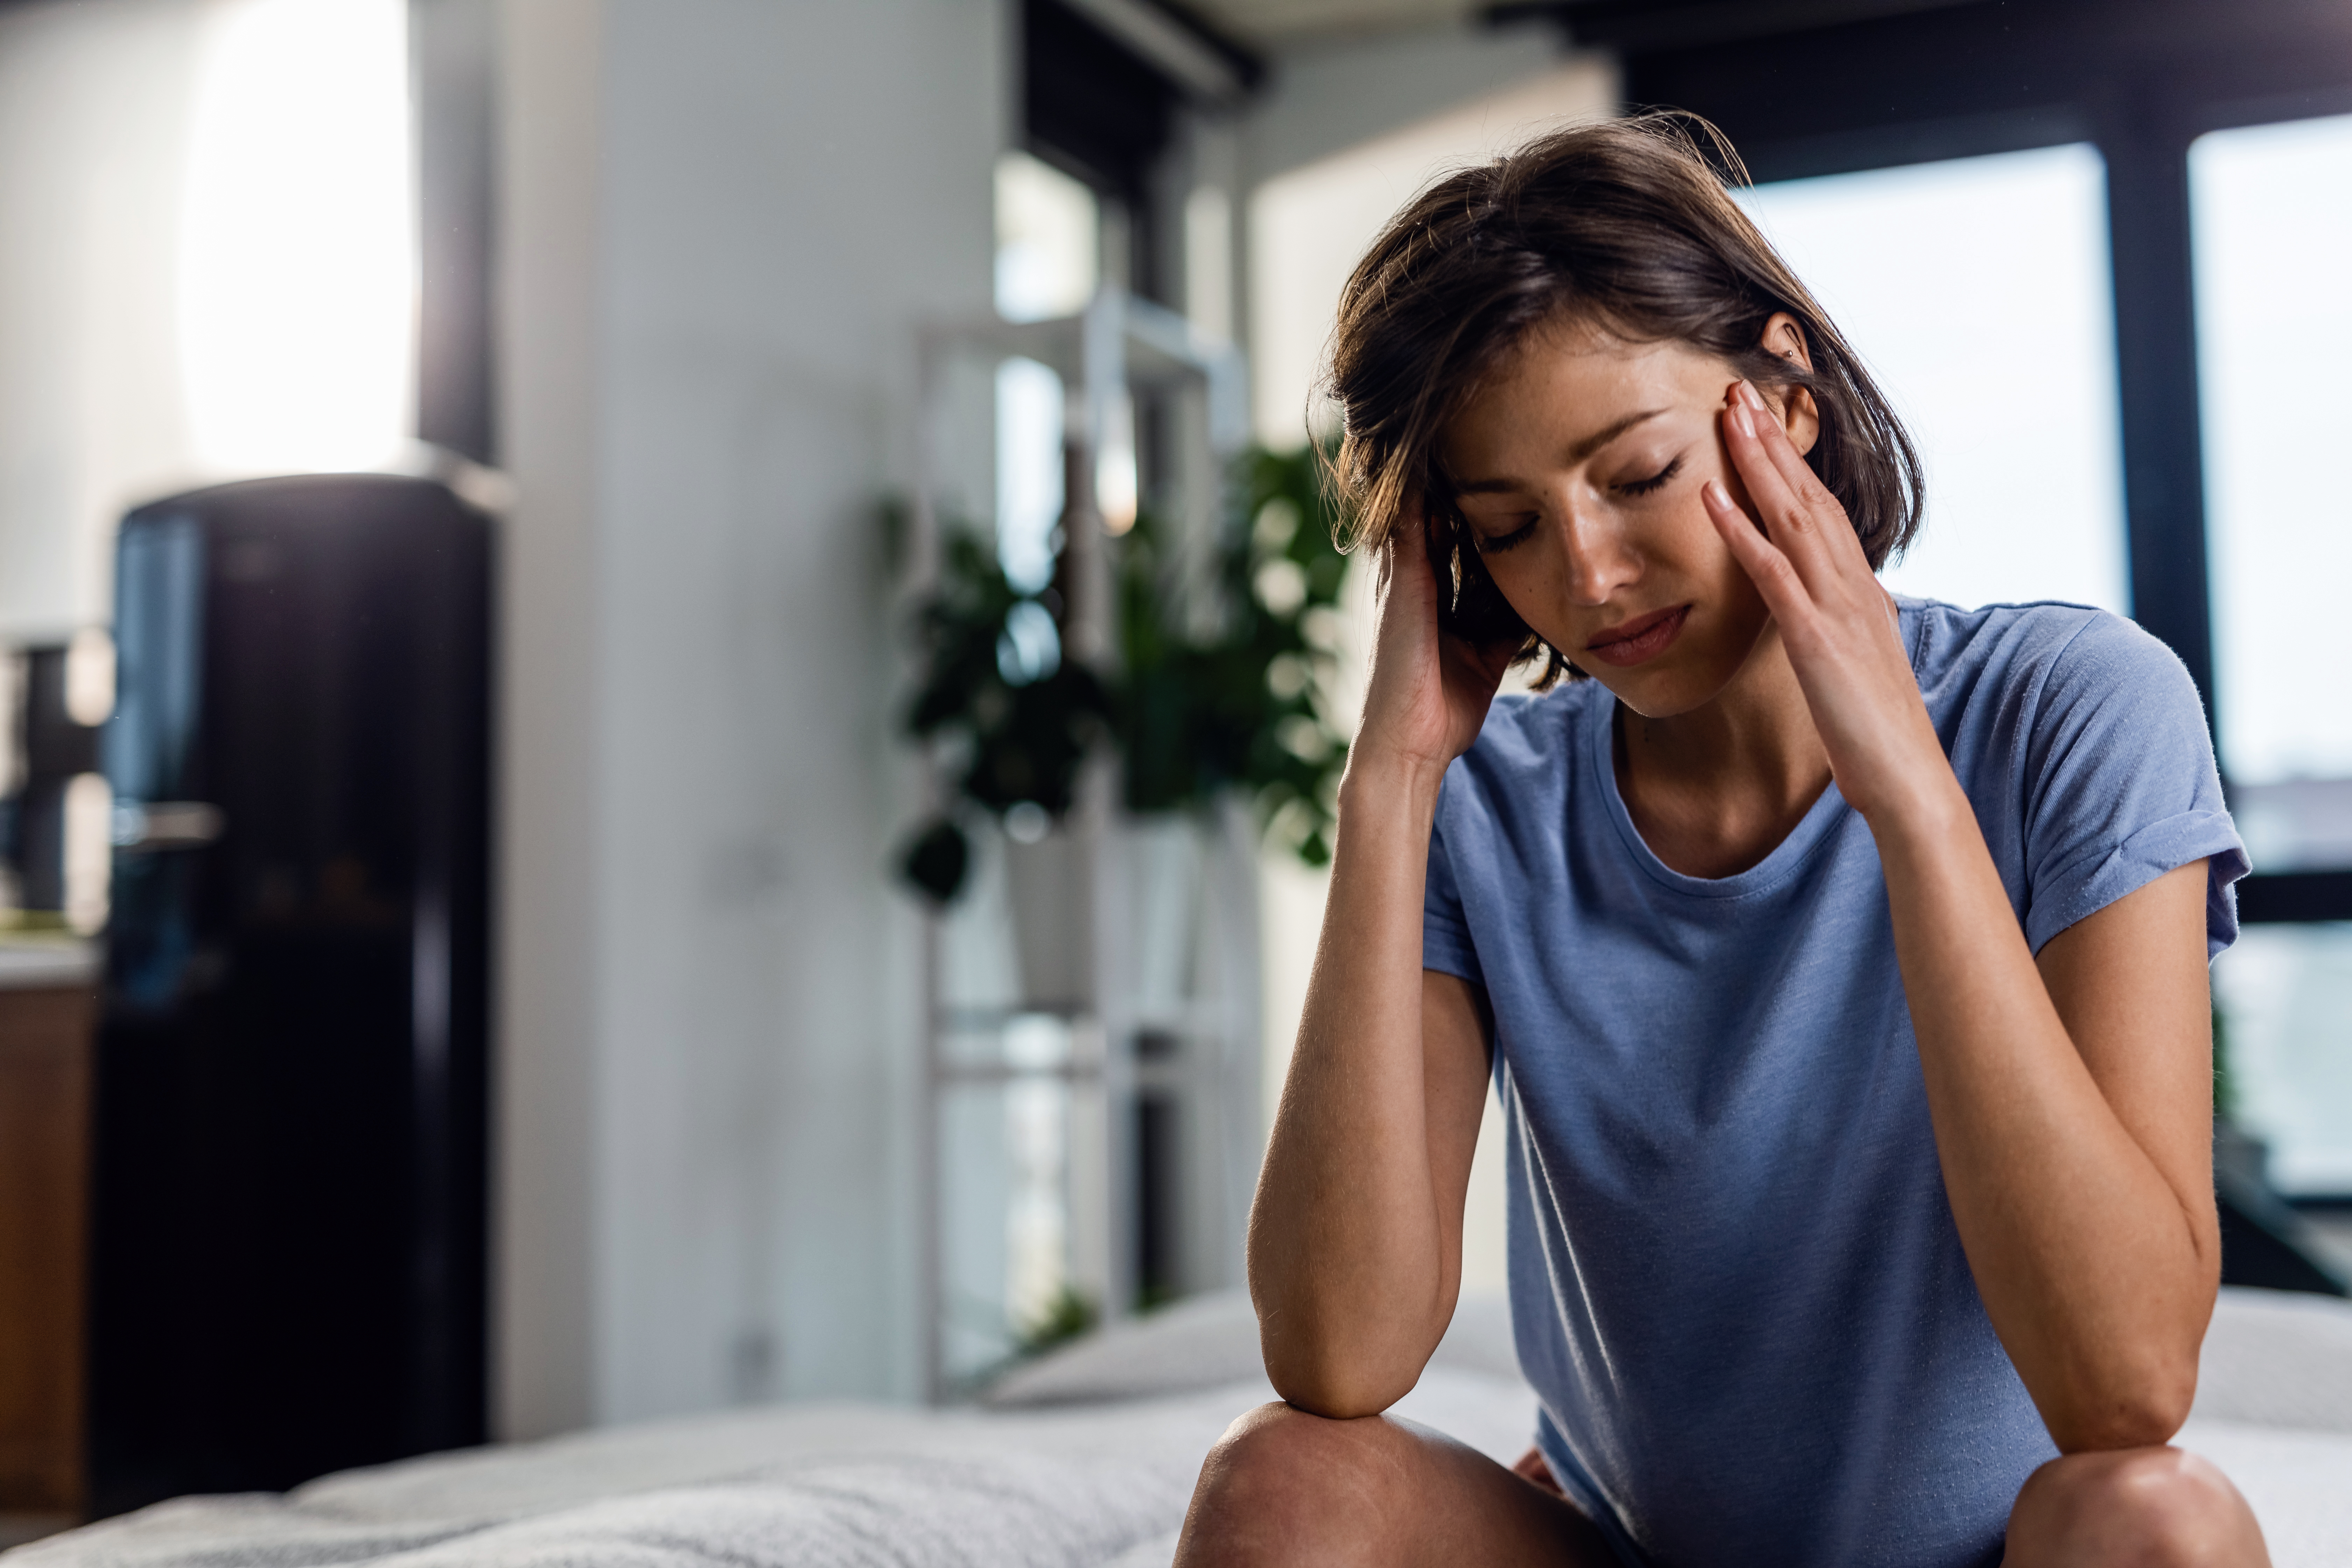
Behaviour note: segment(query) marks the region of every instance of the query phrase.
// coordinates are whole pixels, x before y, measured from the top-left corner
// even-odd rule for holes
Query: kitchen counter
[[[0,989],[33,989],[74,988],[96,984],[101,963],[98,945],[89,940],[76,937],[12,932],[0,936]]]
[[[67,936],[10,934],[0,940],[0,1514],[79,1515],[83,1504],[82,1439],[83,1321],[89,1170],[89,1112],[99,962],[96,944]]]

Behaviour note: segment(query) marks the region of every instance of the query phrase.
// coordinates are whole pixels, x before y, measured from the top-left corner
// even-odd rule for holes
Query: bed
[[[870,1404],[799,1404],[698,1416],[436,1456],[325,1477],[286,1494],[184,1498],[51,1538],[5,1553],[7,1568],[1165,1568],[1201,1458],[1232,1417],[1272,1395],[1257,1365],[1254,1324],[1242,1297],[1221,1294],[1087,1339],[1008,1374],[980,1405],[939,1411]],[[2263,1521],[2277,1568],[2352,1568],[2352,1305],[2316,1297],[2226,1289],[2205,1345],[2199,1402],[2179,1443],[2213,1458],[2235,1478]],[[1420,1385],[1396,1408],[1507,1461],[1527,1446],[1535,1402],[1512,1364],[1507,1313],[1499,1300],[1466,1300]]]

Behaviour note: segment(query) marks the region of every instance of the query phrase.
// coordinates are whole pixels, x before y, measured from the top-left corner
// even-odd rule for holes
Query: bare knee
[[[2039,1568],[2047,1563],[2080,1568],[2267,1568],[2268,1556],[2252,1510],[2220,1468],[2200,1457],[2169,1447],[2069,1455],[2044,1465],[2029,1479],[2011,1512],[2005,1568]]]
[[[1203,1466],[1185,1524],[1177,1563],[1365,1562],[1381,1534],[1381,1474],[1399,1464],[1391,1447],[1407,1440],[1392,1424],[1381,1417],[1335,1421],[1276,1403],[1256,1408],[1236,1420],[1211,1451]]]
[[[1256,1407],[1235,1421],[1211,1452],[1203,1467],[1200,1489],[1215,1491],[1222,1500],[1253,1509],[1274,1508],[1287,1512],[1318,1513],[1346,1508],[1377,1484],[1371,1473],[1381,1468],[1382,1451],[1399,1436],[1391,1423],[1380,1417],[1336,1421],[1276,1403]]]

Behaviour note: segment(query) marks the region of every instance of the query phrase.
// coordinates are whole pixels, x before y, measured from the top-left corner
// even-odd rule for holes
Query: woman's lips
[[[1586,652],[1603,662],[1619,667],[1631,667],[1650,659],[1664,650],[1679,634],[1692,606],[1684,605],[1637,617],[1604,632],[1587,644]]]

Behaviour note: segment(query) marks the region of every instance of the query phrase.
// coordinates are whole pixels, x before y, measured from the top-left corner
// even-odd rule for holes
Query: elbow
[[[2080,1390],[2064,1411],[2053,1412],[2048,1423],[2054,1444],[2065,1454],[2160,1447],[2168,1442],[2186,1422],[2195,1395],[2197,1360],[2192,1356],[2165,1358],[2157,1364],[2142,1364],[2125,1375],[2100,1380],[2097,1385]]]
[[[1276,1378],[1274,1382],[1275,1391],[1286,1405],[1307,1414],[1332,1420],[1360,1419],[1382,1415],[1401,1396],[1364,1385],[1351,1386],[1343,1383],[1292,1382]]]
[[[1380,1415],[1412,1389],[1417,1376],[1373,1364],[1379,1358],[1334,1354],[1312,1345],[1285,1346],[1267,1334],[1262,1337],[1262,1350],[1268,1379],[1283,1402],[1303,1412],[1331,1419],[1352,1419]]]
[[[2053,1440],[2062,1455],[2164,1447],[2186,1421],[2185,1410],[2176,1413],[2171,1407],[2146,1404],[2132,1405],[2116,1405],[2105,1409],[2080,1413],[2068,1420],[2051,1423]]]
[[[1451,1316],[1454,1304],[1450,1290],[1423,1315],[1411,1310],[1410,1300],[1367,1302],[1360,1289],[1335,1303],[1328,1291],[1295,1289],[1283,1292],[1281,1280],[1254,1266],[1251,1289],[1259,1321],[1259,1349],[1267,1378],[1281,1399],[1295,1409],[1328,1419],[1355,1419],[1380,1415],[1414,1388]]]

